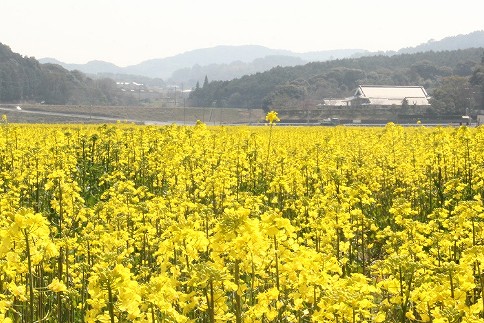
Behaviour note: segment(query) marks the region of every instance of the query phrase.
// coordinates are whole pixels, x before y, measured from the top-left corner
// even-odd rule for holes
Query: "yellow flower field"
[[[209,127],[200,123],[195,126],[77,125],[15,125],[3,120],[0,129],[0,320],[7,322],[395,322],[484,322],[484,128],[422,127],[405,128],[392,124],[379,128],[325,127],[276,127],[277,113],[266,127]]]

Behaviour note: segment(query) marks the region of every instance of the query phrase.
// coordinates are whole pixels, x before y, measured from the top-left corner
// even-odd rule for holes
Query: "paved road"
[[[177,123],[174,121],[168,121],[160,122],[162,121],[147,120],[125,119],[111,117],[92,115],[87,114],[71,113],[50,112],[46,111],[29,110],[27,109],[15,107],[10,108],[0,107],[0,111],[19,113],[35,114],[40,115],[56,116],[82,119],[91,120],[112,121],[116,122],[117,121],[139,123],[147,124],[166,125]]]

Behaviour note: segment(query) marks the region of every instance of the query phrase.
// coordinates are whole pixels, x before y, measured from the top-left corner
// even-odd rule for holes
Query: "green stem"
[[[400,298],[402,303],[402,307],[401,322],[403,323],[405,322],[405,318],[406,310],[405,305],[403,302],[404,291],[403,290],[403,278],[402,269],[400,265],[399,267],[399,274],[400,292]]]
[[[110,321],[111,323],[115,323],[114,314],[114,304],[113,299],[112,288],[110,282],[108,282],[108,308],[110,317]]]
[[[26,320],[29,321],[33,321],[34,317],[34,301],[33,280],[32,267],[31,258],[30,245],[27,230],[25,229],[24,228],[23,232],[25,239],[26,245],[26,249],[28,265],[28,272],[29,278],[28,282],[29,294],[29,312],[30,320]]]
[[[235,269],[234,267],[235,275],[235,284],[237,285],[237,289],[235,293],[236,308],[235,309],[236,323],[242,323],[241,304],[241,298],[239,294],[239,287],[240,281],[239,283],[240,274],[240,270],[239,266],[240,260],[236,260],[235,263]]]
[[[477,271],[479,279],[480,285],[481,293],[482,309],[480,314],[481,318],[484,318],[484,278],[482,275],[479,262],[478,264],[477,262]]]
[[[213,280],[210,280],[209,283],[210,292],[209,309],[209,321],[210,323],[214,323],[215,322],[215,318],[214,299],[214,295]]]
[[[279,271],[278,251],[277,248],[278,248],[276,236],[274,235],[273,239],[274,239],[275,260],[276,278],[276,286],[278,291],[280,291]]]
[[[450,270],[449,273],[450,286],[451,292],[451,296],[453,300],[454,298],[454,290],[453,277],[452,270]]]

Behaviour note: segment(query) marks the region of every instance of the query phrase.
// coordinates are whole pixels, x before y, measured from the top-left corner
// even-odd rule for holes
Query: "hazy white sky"
[[[148,59],[168,57],[195,49],[224,45],[260,45],[275,49],[285,49],[297,52],[350,48],[356,48],[372,50],[395,50],[420,44],[432,39],[439,40],[445,37],[468,33],[478,30],[484,30],[484,20],[482,16],[484,5],[483,0],[399,0],[286,0],[103,0],[0,0],[0,42],[9,46],[14,52],[37,58],[52,57],[67,63],[85,63],[91,60],[105,60],[120,66],[134,65]]]

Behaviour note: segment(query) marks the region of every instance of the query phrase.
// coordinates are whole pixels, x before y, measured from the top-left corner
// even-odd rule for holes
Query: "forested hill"
[[[412,54],[402,54],[391,56],[374,56],[350,59],[342,59],[323,62],[315,62],[293,67],[277,67],[265,72],[243,77],[229,81],[210,81],[206,79],[203,85],[198,84],[190,96],[192,104],[196,106],[258,107],[268,108],[300,108],[315,104],[325,98],[338,98],[350,96],[358,84],[379,85],[423,85],[430,94],[449,78],[461,78],[458,80],[467,82],[481,65],[484,49],[478,47],[470,49],[435,52],[431,51]]]
[[[125,96],[117,90],[115,82],[110,79],[102,79],[92,80],[82,73],[78,71],[69,71],[58,65],[52,64],[40,64],[35,58],[24,57],[19,54],[12,52],[10,48],[0,42],[0,103],[43,102],[47,104],[96,104],[107,105],[128,104],[132,98]]]

